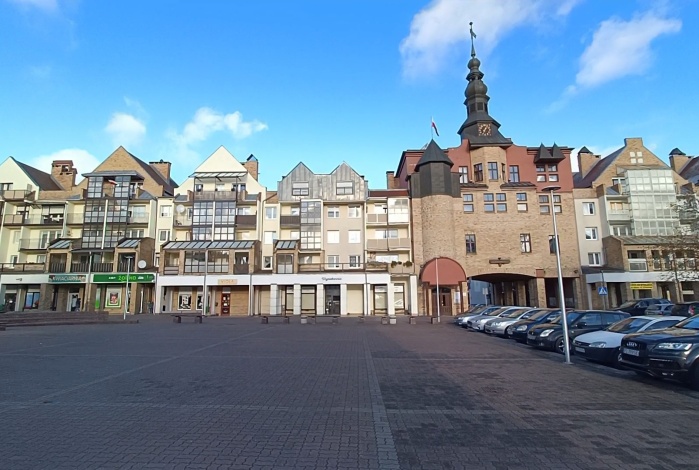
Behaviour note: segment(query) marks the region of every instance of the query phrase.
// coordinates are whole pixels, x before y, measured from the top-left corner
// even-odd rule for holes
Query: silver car
[[[507,316],[495,318],[485,323],[484,328],[485,333],[508,338],[510,334],[508,327],[521,320],[525,320],[545,309],[537,308],[524,308],[524,309],[512,311]]]
[[[503,307],[500,309],[489,313],[485,315],[481,315],[474,317],[468,318],[466,323],[468,328],[474,330],[479,331],[483,331],[485,323],[497,317],[502,317],[516,310],[523,309],[527,307],[515,306],[510,306],[508,307]]]
[[[465,328],[467,327],[467,320],[474,317],[487,314],[492,312],[504,308],[501,306],[489,306],[485,308],[474,313],[466,313],[458,315],[455,319],[454,323]]]

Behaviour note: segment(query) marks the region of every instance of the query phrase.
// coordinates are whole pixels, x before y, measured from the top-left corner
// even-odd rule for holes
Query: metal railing
[[[19,250],[42,250],[47,248],[47,246],[55,239],[48,239],[44,238],[34,239],[35,238],[28,239],[20,239]]]
[[[236,215],[235,221],[237,226],[254,227],[257,225],[257,215],[243,214],[245,215]]]
[[[280,218],[280,226],[283,227],[296,227],[300,226],[300,215],[281,215]]]
[[[175,216],[174,223],[175,221],[175,226],[191,226],[192,224],[192,218],[191,216],[187,216],[187,214],[178,214]]]
[[[48,268],[49,272],[52,273],[65,273],[66,271],[66,267],[67,265],[65,261],[61,261],[63,262],[50,262]]]
[[[113,263],[92,263],[91,269],[88,262],[78,262],[76,263],[71,263],[70,272],[75,273],[82,273],[93,272],[104,273],[113,272]]]
[[[149,223],[150,219],[150,217],[148,213],[138,213],[136,214],[132,214],[132,215],[128,217],[128,223],[133,224],[145,224]]]
[[[84,213],[68,213],[66,218],[67,224],[75,225],[82,224],[83,224],[84,220]]]
[[[386,239],[367,239],[367,249],[372,250],[400,249],[410,249],[411,245],[411,241],[410,238],[388,238]]]
[[[0,263],[0,271],[5,272],[40,272],[44,271],[45,267],[45,263]]]
[[[35,192],[28,190],[1,190],[0,195],[6,200],[33,200],[35,196]]]

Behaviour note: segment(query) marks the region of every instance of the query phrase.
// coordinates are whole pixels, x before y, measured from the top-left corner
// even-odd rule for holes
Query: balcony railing
[[[150,217],[148,213],[137,213],[137,214],[130,215],[128,219],[128,223],[133,224],[145,224],[149,223]]]
[[[34,200],[35,196],[35,192],[27,190],[2,190],[1,193],[2,197],[6,200]]]
[[[396,249],[394,250],[410,249],[411,245],[409,238],[390,238],[386,239],[367,239],[367,249],[372,250],[385,250]]]
[[[64,219],[63,214],[47,215],[37,215],[27,216],[23,214],[9,214],[4,217],[5,225],[62,225]]]
[[[49,267],[48,269],[50,273],[65,273],[66,271],[66,267],[67,265],[65,261],[61,261],[63,262],[51,262],[49,263]]]
[[[648,271],[648,265],[647,260],[643,259],[629,259],[629,271],[638,272],[643,272]]]
[[[194,192],[194,200],[222,200],[242,202],[255,202],[257,199],[257,194],[248,194],[247,191],[213,191],[210,190],[206,191],[202,191]]]
[[[234,274],[249,274],[250,272],[250,268],[249,264],[245,264],[241,263],[242,264],[234,264],[233,266],[234,270]]]
[[[280,226],[283,227],[299,227],[300,225],[300,215],[281,215],[280,218]]]
[[[364,263],[300,263],[298,266],[298,272],[321,272],[344,271],[388,271],[390,264],[386,263],[372,262],[371,261]]]
[[[22,214],[6,214],[3,219],[5,225],[24,225],[28,217],[26,215]]]
[[[257,223],[257,215],[251,215],[245,214],[247,215],[237,215],[235,221],[236,219],[236,225],[240,227],[256,227]]]
[[[84,213],[68,213],[67,216],[67,224],[72,225],[82,225],[84,220]]]
[[[163,269],[163,274],[166,275],[178,275],[179,273],[179,266],[164,266]]]
[[[607,214],[607,219],[611,221],[619,221],[617,220],[627,221],[631,220],[631,214],[629,210],[610,210]]]
[[[178,214],[175,216],[174,223],[175,221],[175,226],[191,226],[192,224],[192,220],[191,216],[187,216],[187,214]]]
[[[0,272],[43,272],[45,268],[45,263],[0,263]]]
[[[367,219],[367,224],[387,224],[388,220],[387,219],[387,214],[383,213],[384,214],[373,214],[369,213],[366,215]]]
[[[113,272],[113,263],[93,263],[91,269],[88,262],[79,263],[72,263],[70,269],[71,273],[82,273],[93,272],[102,273]]]
[[[20,247],[19,245],[20,250],[42,250],[46,249],[53,239],[39,238],[41,239],[20,239]]]

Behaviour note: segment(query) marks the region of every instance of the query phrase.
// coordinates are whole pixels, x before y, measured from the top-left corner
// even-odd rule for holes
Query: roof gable
[[[428,143],[428,144],[423,153],[422,156],[416,165],[414,170],[418,171],[421,166],[431,163],[442,163],[452,167],[454,164],[448,157],[446,154],[433,139]]]
[[[219,172],[223,170],[233,172],[243,172],[247,173],[247,169],[223,146],[221,146],[207,158],[195,169],[194,173]]]

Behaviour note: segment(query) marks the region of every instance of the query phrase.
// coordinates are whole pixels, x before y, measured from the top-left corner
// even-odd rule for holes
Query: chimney
[[[592,152],[584,146],[578,152],[578,164],[579,170],[581,177],[585,177],[589,172],[594,165],[600,160],[600,156],[592,154]]]
[[[252,153],[246,161],[242,163],[244,167],[253,178],[257,181],[258,179],[258,166],[259,164],[257,159]]]
[[[76,186],[77,169],[73,167],[73,162],[69,160],[54,160],[52,163],[52,167],[51,174],[52,176],[64,190],[69,190]]]
[[[153,168],[164,177],[166,181],[170,182],[171,163],[165,161],[161,159],[159,162],[149,162],[149,165]]]
[[[683,152],[677,148],[675,148],[670,152],[669,157],[670,163],[672,170],[679,174],[680,172],[692,158],[691,156],[688,156]]]
[[[396,189],[395,178],[395,172],[393,171],[386,171],[386,185],[387,189]]]

